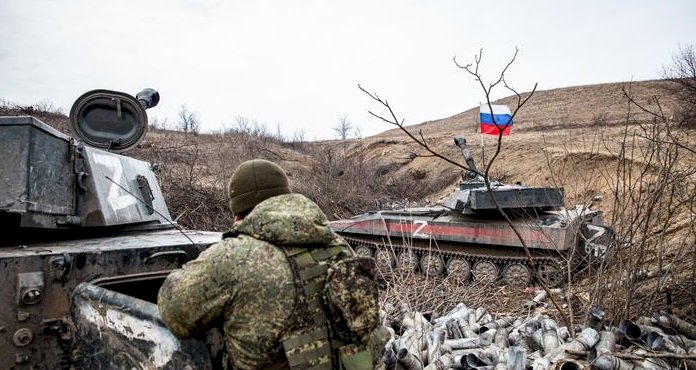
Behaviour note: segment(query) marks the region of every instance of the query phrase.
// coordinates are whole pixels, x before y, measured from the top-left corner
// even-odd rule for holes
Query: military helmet
[[[259,203],[273,196],[290,193],[288,183],[288,179],[282,168],[276,164],[267,160],[259,159],[255,159],[244,162],[238,166],[231,177],[227,187],[228,191],[229,207],[233,214],[238,215],[243,215],[252,209]]]

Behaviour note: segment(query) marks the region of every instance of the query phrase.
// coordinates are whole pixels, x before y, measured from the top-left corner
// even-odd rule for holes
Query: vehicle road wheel
[[[373,252],[371,248],[370,248],[366,246],[362,245],[354,248],[355,254],[358,256],[368,257],[372,257],[373,256]]]
[[[539,275],[545,284],[550,287],[558,287],[563,283],[564,279],[563,271],[560,264],[552,262],[548,263],[544,263],[538,266],[537,270]]]
[[[404,250],[397,255],[397,260],[396,264],[397,268],[402,269],[406,271],[412,272],[416,270],[419,262],[419,258],[413,251],[409,250]]]
[[[445,264],[443,259],[441,255],[428,253],[423,255],[420,260],[420,268],[423,274],[427,276],[438,276],[443,274],[445,270]]]
[[[497,280],[499,273],[498,267],[492,262],[488,261],[478,261],[474,264],[472,273],[475,280],[487,284],[495,282]]]
[[[391,250],[383,249],[378,249],[375,253],[374,259],[378,270],[383,274],[387,273],[391,273],[394,267],[395,263],[395,256]]]
[[[514,263],[507,266],[503,272],[502,276],[504,282],[507,286],[514,287],[524,287],[528,286],[531,281],[532,277],[531,272],[527,266],[523,264],[518,263]]]
[[[459,258],[451,258],[447,265],[447,271],[448,275],[454,278],[458,281],[464,282],[468,282],[471,276],[471,265],[467,260]]]

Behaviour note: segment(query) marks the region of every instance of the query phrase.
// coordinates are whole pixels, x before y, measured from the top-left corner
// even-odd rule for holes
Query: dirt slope
[[[535,92],[526,105],[517,113],[511,136],[504,138],[502,150],[491,170],[492,177],[507,182],[519,181],[532,185],[554,184],[565,188],[569,204],[582,203],[597,195],[608,195],[610,172],[616,167],[621,137],[639,127],[637,123],[649,121],[649,115],[634,108],[629,109],[625,93],[629,91],[634,100],[650,109],[658,109],[654,96],[669,116],[676,102],[668,92],[671,83],[661,80],[626,83],[612,83],[571,87]],[[249,158],[260,157],[276,161],[284,166],[299,189],[306,190],[312,181],[316,181],[318,171],[330,167],[327,177],[346,172],[340,157],[359,157],[371,168],[358,175],[378,181],[413,182],[423,188],[420,199],[409,199],[423,203],[435,203],[451,192],[461,173],[461,169],[431,156],[416,145],[397,127],[371,137],[344,141],[326,141],[289,145],[267,138],[254,138],[243,135],[235,137],[203,134],[196,136],[167,131],[152,131],[131,155],[161,164],[173,179],[183,179],[204,191],[221,192],[227,177],[237,163]],[[478,106],[453,116],[408,126],[408,130],[418,136],[422,134],[434,150],[459,163],[463,163],[459,150],[453,144],[453,136],[463,136],[467,138],[480,168],[491,159],[496,143],[494,136],[479,137],[477,124]],[[67,117],[24,107],[0,106],[0,114],[32,114],[66,132]],[[316,186],[316,193],[340,197],[342,193],[333,194],[326,188]],[[514,107],[516,98],[508,97],[495,102]],[[189,213],[200,206],[196,204],[187,206],[175,213]],[[353,191],[371,191],[353,187]],[[335,178],[340,184],[345,178]]]
[[[537,91],[516,116],[512,134],[502,140],[502,149],[491,168],[490,178],[508,183],[519,181],[529,185],[553,185],[565,188],[567,206],[594,203],[593,207],[605,211],[605,220],[619,219],[611,225],[626,238],[626,258],[610,266],[619,275],[605,274],[600,284],[638,272],[646,266],[660,266],[677,261],[683,276],[671,275],[672,282],[663,286],[645,285],[649,293],[635,295],[631,289],[583,293],[583,304],[597,303],[594,298],[609,296],[603,306],[616,314],[631,310],[641,314],[657,307],[684,307],[685,316],[695,317],[693,279],[693,237],[696,233],[694,195],[696,191],[696,129],[682,127],[676,133],[684,156],[672,158],[675,149],[655,151],[650,145],[661,145],[661,141],[649,140],[671,120],[666,119],[646,130],[652,120],[649,114],[629,106],[624,91],[629,85],[620,82]],[[231,224],[223,188],[234,168],[245,159],[264,158],[280,163],[288,172],[292,190],[313,198],[330,218],[341,218],[387,206],[440,203],[452,191],[463,173],[460,167],[429,155],[402,131],[394,128],[372,137],[342,141],[287,143],[272,137],[246,134],[196,135],[170,131],[154,130],[128,155],[159,164],[158,178],[172,214],[183,227],[208,230],[225,230]],[[478,135],[478,107],[473,107],[460,114],[407,127],[416,136],[422,136],[433,150],[457,163],[464,163],[461,155],[452,138],[462,136],[468,140],[480,169],[484,169],[495,151],[496,137]],[[643,81],[630,84],[631,94],[635,101],[652,110],[663,109],[666,117],[670,117],[677,103],[668,92],[671,83],[663,81]],[[64,115],[18,107],[3,106],[0,99],[0,114],[32,115],[65,131],[67,119]],[[496,102],[514,107],[515,98],[509,97]],[[612,184],[621,175],[624,186],[618,189]],[[674,292],[675,302],[671,301],[662,291]],[[603,285],[591,285],[585,292]],[[632,167],[633,163],[650,165]]]
[[[631,95],[635,101],[650,109],[658,109],[652,97],[657,97],[666,110],[670,110],[675,102],[669,93],[669,88],[675,85],[663,80],[650,80],[630,83],[623,82],[577,86],[540,91],[536,91],[526,104],[515,117],[514,131],[542,131],[552,129],[585,127],[597,122],[606,125],[615,125],[625,122],[627,114],[631,113],[633,119],[643,120],[650,117],[644,112],[638,112],[634,106],[629,113],[625,92]],[[451,117],[429,121],[408,127],[416,132],[420,130],[427,135],[443,132],[478,132],[477,121],[479,110],[477,105],[470,109]],[[495,104],[506,104],[512,109],[516,106],[517,97],[512,96],[493,102]],[[375,136],[380,137],[401,136],[399,129],[391,129]],[[525,98],[530,93],[526,92],[521,94]]]
[[[516,115],[511,135],[503,138],[503,147],[491,170],[492,177],[508,182],[520,181],[530,185],[554,184],[565,188],[569,204],[585,203],[595,196],[606,196],[609,190],[610,174],[615,172],[621,140],[625,135],[631,135],[640,128],[639,124],[651,120],[652,116],[633,107],[629,109],[624,90],[630,90],[633,99],[649,109],[659,108],[652,97],[656,97],[668,116],[676,103],[667,93],[670,83],[663,81],[644,81],[629,84],[616,83],[581,86],[535,92],[531,99]],[[456,167],[436,158],[416,156],[427,154],[412,142],[401,129],[394,128],[374,136],[352,142],[351,151],[361,151],[369,159],[383,164],[396,163],[402,165],[395,172],[395,176],[405,176],[413,167],[426,172],[430,181],[462,171]],[[434,150],[462,164],[462,156],[453,143],[453,136],[466,137],[479,167],[483,168],[495,151],[496,136],[479,135],[477,122],[478,106],[453,116],[406,127],[415,136],[422,134]],[[433,200],[449,194],[449,188],[434,188]],[[513,107],[516,101],[512,96],[495,102]]]

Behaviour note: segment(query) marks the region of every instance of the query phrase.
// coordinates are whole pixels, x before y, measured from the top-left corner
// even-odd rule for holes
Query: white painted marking
[[[148,355],[148,359],[155,368],[159,368],[170,362],[174,353],[179,349],[179,341],[165,328],[139,319],[127,313],[107,308],[105,317],[94,306],[84,303],[80,303],[79,308],[80,315],[88,321],[95,325],[99,332],[107,328],[119,334],[124,336],[131,342],[133,339],[144,340],[152,344]]]
[[[119,159],[115,157],[98,153],[94,153],[94,162],[102,166],[105,175],[114,180],[110,184],[107,200],[113,209],[117,211],[128,207],[132,205],[136,204],[136,198],[122,190],[117,184],[124,186],[126,185],[125,177],[123,175],[123,168]]]
[[[419,225],[413,233],[413,237],[418,237],[427,238],[431,237],[426,233],[421,233],[421,230],[425,228],[428,224],[427,221],[423,220],[416,220],[413,222],[415,225]]]

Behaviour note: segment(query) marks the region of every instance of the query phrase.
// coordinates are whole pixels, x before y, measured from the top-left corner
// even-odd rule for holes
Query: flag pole
[[[483,167],[481,168],[486,168],[485,156],[484,147],[483,136],[481,122],[481,114],[479,114],[477,119],[478,123],[478,128],[480,137],[481,147],[481,162]],[[480,113],[481,111],[481,104],[479,101]]]
[[[480,133],[481,147],[482,165],[485,166],[481,168],[486,168],[485,156],[484,149],[483,135],[484,134]]]

